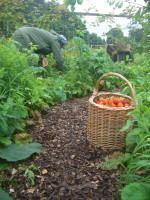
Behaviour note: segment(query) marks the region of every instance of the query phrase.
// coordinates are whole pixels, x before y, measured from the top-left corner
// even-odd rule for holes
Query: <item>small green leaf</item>
[[[129,132],[126,137],[126,151],[130,151],[133,150],[134,146],[137,145],[137,144],[141,139],[139,135],[139,134],[143,132],[143,129],[141,128],[135,128]]]
[[[75,6],[73,5],[71,5],[71,11],[74,12],[75,8]]]
[[[6,145],[11,144],[11,140],[9,138],[5,137],[0,137],[0,143],[6,144],[8,144]]]
[[[110,0],[109,5],[112,6],[115,2],[115,0],[111,1]]]
[[[118,1],[115,5],[117,8],[119,4],[119,3]]]
[[[148,91],[147,96],[147,101],[150,102],[150,93]]]
[[[108,81],[106,81],[106,85],[109,89],[111,85],[112,84]]]
[[[123,4],[123,3],[122,1],[119,5],[118,3],[118,8],[122,8]]]
[[[83,2],[83,0],[77,0],[77,3],[81,5]]]

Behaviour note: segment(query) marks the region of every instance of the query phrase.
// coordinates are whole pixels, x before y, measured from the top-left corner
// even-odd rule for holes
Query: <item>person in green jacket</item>
[[[14,40],[22,44],[22,48],[29,48],[29,43],[33,43],[31,44],[36,45],[37,49],[35,51],[34,49],[34,53],[38,54],[43,67],[47,66],[48,64],[48,62],[45,56],[51,53],[53,53],[55,59],[57,64],[56,67],[59,70],[64,71],[65,69],[64,62],[63,64],[63,59],[61,54],[61,50],[60,50],[63,46],[67,44],[67,41],[65,37],[64,36],[57,33],[53,30],[49,31],[51,32],[42,29],[31,27],[21,27],[23,28],[18,28],[14,33]]]

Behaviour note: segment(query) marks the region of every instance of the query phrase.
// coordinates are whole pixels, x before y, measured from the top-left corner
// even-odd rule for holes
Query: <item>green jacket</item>
[[[61,55],[60,44],[60,35],[54,31],[53,30],[49,32],[45,30],[32,27],[24,27],[17,29],[14,34],[14,39],[19,42],[21,43],[23,48],[27,48],[29,47],[29,43],[32,43],[33,45],[37,45],[37,50],[34,52],[40,55],[47,55],[53,52],[54,58],[56,61],[57,65],[56,67],[60,70],[65,70],[64,64],[63,63],[63,59]]]

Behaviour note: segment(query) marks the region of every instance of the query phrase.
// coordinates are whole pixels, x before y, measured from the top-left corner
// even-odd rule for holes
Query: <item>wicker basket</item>
[[[95,89],[92,96],[90,97],[88,105],[88,121],[87,134],[87,138],[90,144],[94,145],[96,147],[100,147],[105,150],[109,149],[112,150],[119,150],[125,147],[125,139],[127,132],[132,128],[132,124],[129,129],[123,132],[119,132],[119,131],[126,123],[128,119],[132,119],[131,116],[127,115],[128,113],[134,109],[136,102],[134,96],[133,88],[126,78],[125,78],[121,75],[120,74],[111,72],[106,74],[99,78],[99,79],[96,84]],[[131,97],[129,96],[117,93],[104,93],[98,92],[99,90],[99,86],[102,80],[103,79],[108,76],[116,76],[120,78],[124,81],[126,82],[130,89]],[[123,97],[125,99],[130,103],[130,107],[109,107],[95,103],[98,99],[99,97],[108,98],[113,96],[119,97]]]

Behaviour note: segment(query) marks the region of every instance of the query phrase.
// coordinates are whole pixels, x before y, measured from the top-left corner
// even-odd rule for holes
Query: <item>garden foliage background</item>
[[[21,160],[29,157],[32,153],[41,151],[41,145],[30,141],[23,145],[26,150],[26,155],[22,155],[22,146],[16,144],[15,139],[16,135],[20,133],[26,133],[25,128],[28,124],[26,119],[30,118],[30,110],[42,110],[48,107],[75,97],[79,97],[84,96],[93,91],[95,84],[99,77],[106,73],[111,72],[120,73],[130,81],[135,90],[135,97],[138,103],[136,109],[131,113],[135,121],[133,130],[128,133],[126,140],[126,151],[124,154],[128,153],[128,159],[122,159],[120,163],[124,169],[119,181],[119,194],[123,200],[129,199],[138,199],[137,190],[140,195],[145,197],[145,200],[149,200],[150,177],[148,174],[150,170],[150,129],[149,125],[150,117],[150,86],[149,82],[150,78],[149,31],[148,33],[149,21],[148,15],[149,11],[149,0],[146,7],[136,14],[134,19],[140,22],[140,17],[144,15],[145,19],[143,25],[143,38],[136,44],[132,41],[136,46],[134,54],[134,62],[125,64],[124,62],[117,63],[113,63],[109,56],[105,51],[105,48],[94,49],[90,48],[87,38],[93,37],[87,31],[84,24],[75,16],[68,16],[71,21],[69,28],[64,23],[63,30],[61,26],[64,15],[61,13],[66,13],[67,9],[53,1],[50,3],[44,3],[44,1],[20,1],[20,5],[15,1],[3,1],[0,4],[0,20],[1,28],[0,32],[1,36],[0,43],[0,137],[0,170],[5,170],[11,167],[9,162]],[[20,53],[19,48],[12,36],[16,28],[24,25],[35,26],[49,30],[51,27],[58,31],[64,31],[68,40],[68,44],[62,52],[67,70],[62,73],[55,68],[55,61],[52,55],[47,56],[50,65],[46,68],[35,67],[33,62],[38,60],[38,56],[32,53],[32,49],[36,47],[31,45],[30,51],[26,49],[25,53]],[[130,95],[128,88],[116,77],[108,77],[101,87],[101,90],[112,90],[116,88],[123,88],[123,94]],[[10,152],[19,153],[17,158],[12,158]],[[9,198],[5,192],[1,190],[0,196]],[[76,35],[72,34],[71,29],[77,29]],[[3,188],[3,182],[1,179],[0,184],[3,189],[8,190],[10,188]],[[144,171],[142,174],[136,173],[140,170]],[[98,42],[105,42],[97,37]],[[14,13],[18,12],[17,18]],[[127,129],[129,124],[123,128]],[[48,12],[49,9],[54,12]],[[30,15],[27,15],[27,10]]]

